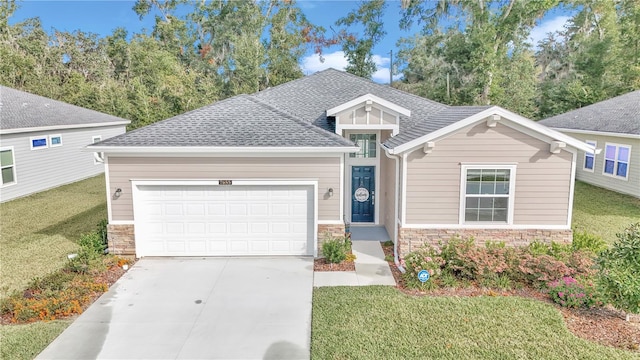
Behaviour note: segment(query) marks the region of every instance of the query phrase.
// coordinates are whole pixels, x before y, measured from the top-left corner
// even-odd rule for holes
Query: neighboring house
[[[385,227],[402,254],[423,244],[458,235],[473,236],[480,242],[490,239],[522,244],[535,240],[570,241],[574,173],[578,150],[594,151],[589,145],[496,106],[451,107],[336,70],[330,69],[253,94],[233,97],[89,146],[88,150],[104,152],[108,185],[109,244],[112,252],[142,256],[275,255],[316,255],[324,233],[344,234],[345,220],[353,225],[378,224]]]
[[[6,87],[0,85],[0,160],[1,170],[0,203],[100,174],[104,172],[104,166],[100,157],[83,150],[88,145],[124,133],[127,125],[131,121]]]
[[[640,198],[640,91],[635,91],[614,98],[597,103],[540,121],[540,123],[590,144],[600,151],[592,152],[579,151],[576,179],[621,193],[630,195]]]

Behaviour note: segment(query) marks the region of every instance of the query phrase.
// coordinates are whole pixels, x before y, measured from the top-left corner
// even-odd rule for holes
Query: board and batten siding
[[[576,173],[576,179],[597,186],[621,193],[631,195],[640,198],[640,139],[603,135],[598,135],[578,133],[573,133],[568,131],[564,131],[566,134],[583,141],[597,141],[596,147],[603,150],[600,154],[595,155],[594,170],[590,171],[584,169],[585,159],[585,151],[578,151]],[[625,179],[604,174],[604,155],[605,147],[606,143],[631,146],[631,153],[628,171],[628,177]]]
[[[406,224],[459,224],[460,198],[461,163],[474,163],[493,164],[516,163],[515,197],[513,225],[566,225],[568,216],[571,179],[572,153],[564,150],[557,154],[549,153],[549,144],[501,124],[491,129],[483,123],[465,129],[436,142],[433,151],[427,155],[420,149],[411,152],[407,157]]]
[[[100,163],[96,164],[94,160],[94,153],[83,150],[86,146],[92,144],[94,136],[100,136],[102,140],[119,135],[125,132],[125,125],[114,126],[52,130],[44,132],[29,132],[13,134],[4,134],[0,136],[0,148],[13,147],[15,162],[15,171],[16,183],[0,187],[0,201],[4,202],[13,199],[49,189],[104,173],[104,165]],[[47,136],[47,148],[31,149],[31,137]],[[50,135],[61,135],[63,145],[50,147]]]
[[[108,156],[109,196],[112,196],[117,188],[123,189],[121,197],[111,200],[111,219],[115,221],[134,221],[131,180],[232,180],[271,179],[318,180],[318,220],[340,221],[340,157],[190,157],[118,157]],[[334,196],[328,197],[328,188],[334,188]]]

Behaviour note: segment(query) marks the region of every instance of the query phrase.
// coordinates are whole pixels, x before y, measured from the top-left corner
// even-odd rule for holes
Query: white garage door
[[[309,186],[272,185],[266,186],[210,186],[138,185],[134,209],[136,250],[137,256],[201,256],[266,255],[313,255],[314,238],[313,187]]]

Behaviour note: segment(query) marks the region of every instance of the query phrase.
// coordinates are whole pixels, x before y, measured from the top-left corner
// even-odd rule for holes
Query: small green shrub
[[[102,241],[104,247],[103,250],[107,248],[108,246],[108,239],[107,235],[108,235],[107,229],[108,221],[107,219],[102,219],[97,225],[97,233],[100,237]]]
[[[348,250],[348,246],[344,239],[333,238],[325,240],[322,245],[322,253],[328,263],[339,263],[345,260]]]
[[[547,244],[536,240],[532,242],[527,246],[527,252],[534,256],[546,255],[550,255],[550,246]]]
[[[595,287],[592,285],[582,286],[577,280],[572,277],[564,277],[560,279],[553,281],[548,284],[548,293],[554,302],[564,307],[574,308],[578,308],[582,307],[589,308],[602,305],[602,301],[600,299]]]
[[[597,261],[600,268],[599,275],[599,284],[608,301],[615,307],[630,313],[640,313],[640,223],[636,223],[631,225],[621,233],[616,234],[617,238],[611,248],[601,253]]]
[[[388,262],[393,262],[394,260],[394,256],[389,254],[390,255],[385,255],[385,256],[384,260]]]
[[[607,249],[607,245],[605,241],[599,236],[585,232],[587,231],[581,232],[574,231],[573,236],[573,240],[571,245],[573,250],[576,251],[582,250],[591,252],[595,254],[599,254],[603,251]]]
[[[97,232],[88,234],[82,235],[81,236],[78,243],[82,250],[86,250],[88,252],[94,253],[101,256],[106,248],[106,244],[104,242],[101,234]]]
[[[390,247],[394,245],[393,241],[389,240],[382,243],[383,248],[384,247]]]
[[[484,287],[497,289],[504,290],[508,290],[512,288],[512,281],[510,277],[504,274],[496,274],[484,277],[481,281],[481,285]]]

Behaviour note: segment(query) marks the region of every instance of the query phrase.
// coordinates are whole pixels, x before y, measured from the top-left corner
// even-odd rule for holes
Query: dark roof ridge
[[[263,107],[267,108],[272,111],[282,115],[288,118],[302,126],[315,132],[322,135],[328,136],[332,136],[335,140],[339,140],[342,142],[346,141],[350,143],[347,139],[337,134],[324,129],[303,120],[278,108],[276,108],[269,104],[262,101],[255,97],[251,95],[247,95],[248,99]]]

